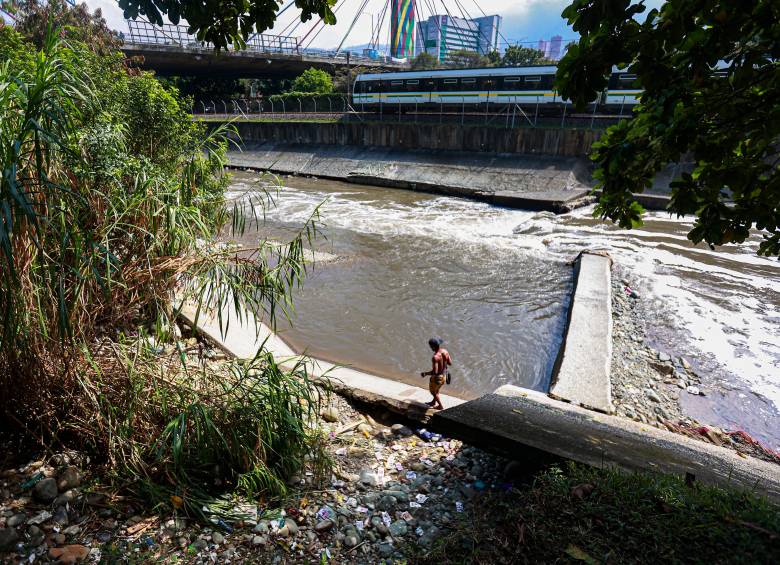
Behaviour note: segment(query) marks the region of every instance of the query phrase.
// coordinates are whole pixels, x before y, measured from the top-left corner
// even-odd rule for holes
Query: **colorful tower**
[[[415,0],[391,0],[391,47],[390,51],[392,57],[399,58],[410,58],[414,56],[415,3]]]

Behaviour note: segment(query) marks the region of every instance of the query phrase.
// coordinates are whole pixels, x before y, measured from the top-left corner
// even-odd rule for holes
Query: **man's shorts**
[[[434,395],[438,394],[440,390],[446,381],[446,376],[442,374],[443,375],[434,375],[430,377],[429,385],[429,389],[430,393]]]

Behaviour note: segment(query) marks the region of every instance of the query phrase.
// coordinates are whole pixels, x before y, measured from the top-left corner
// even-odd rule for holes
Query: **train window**
[[[541,76],[537,75],[532,75],[534,76],[526,76],[525,78],[525,82],[534,83],[542,82],[541,81]]]
[[[416,85],[420,82],[417,80],[408,80],[407,79],[406,84]]]
[[[444,79],[444,84],[455,84],[457,83],[457,79]]]
[[[472,78],[464,78],[460,81],[464,84],[474,84],[476,81],[476,79]]]
[[[633,81],[637,79],[637,75],[633,74],[624,74],[620,75],[619,80],[624,81]]]
[[[516,83],[520,81],[520,77],[505,77],[504,80],[505,83]]]

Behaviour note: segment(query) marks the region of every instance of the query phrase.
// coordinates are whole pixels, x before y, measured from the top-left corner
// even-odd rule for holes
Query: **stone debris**
[[[397,563],[407,561],[416,553],[430,549],[454,521],[466,519],[484,493],[509,488],[506,461],[455,440],[397,421],[388,413],[377,415],[361,414],[342,397],[333,396],[320,421],[330,441],[328,449],[336,465],[327,484],[317,484],[312,473],[304,472],[290,481],[294,486],[285,501],[236,503],[234,510],[238,518],[217,524],[203,524],[175,514],[173,506],[168,516],[160,517],[138,501],[126,500],[92,486],[87,493],[85,478],[91,471],[85,458],[72,454],[11,469],[0,475],[0,563],[68,563],[95,562],[124,555],[134,562],[231,563],[311,563],[324,561],[336,563]],[[45,488],[45,497],[37,496]]]
[[[623,289],[629,286],[628,277],[619,275],[620,268],[616,266],[612,273],[613,341],[611,377],[613,405],[617,414],[639,422],[670,430],[699,440],[733,449],[745,456],[754,456],[769,461],[780,463],[779,457],[753,440],[745,441],[740,440],[747,435],[742,432],[727,432],[711,426],[704,426],[684,414],[679,401],[680,394],[687,395],[706,396],[706,391],[699,376],[686,358],[655,349],[645,343],[647,337],[645,327],[654,323],[646,309],[647,301],[633,300]]]

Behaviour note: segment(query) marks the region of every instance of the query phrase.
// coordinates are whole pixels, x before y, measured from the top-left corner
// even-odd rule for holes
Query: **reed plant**
[[[316,213],[286,245],[260,240],[255,248],[240,250],[213,242],[223,228],[239,233],[261,222],[271,193],[264,187],[229,210],[223,197],[228,180],[224,172],[229,126],[207,132],[184,110],[189,104],[148,74],[128,71],[118,53],[96,52],[75,41],[65,43],[50,31],[39,51],[12,29],[0,27],[0,364],[0,407],[4,430],[19,430],[47,447],[58,442],[89,450],[108,466],[117,483],[161,503],[201,513],[204,499],[237,490],[248,496],[283,494],[286,478],[311,460],[322,469],[315,419],[317,398],[302,364],[286,372],[263,350],[251,363],[230,365],[226,370],[189,367],[183,354],[175,356],[176,363],[161,360],[148,345],[148,331],[157,343],[172,339],[178,304],[193,300],[202,312],[250,309],[271,322],[292,309],[292,293],[306,274],[304,247],[316,234]],[[230,319],[219,317],[224,328]]]

